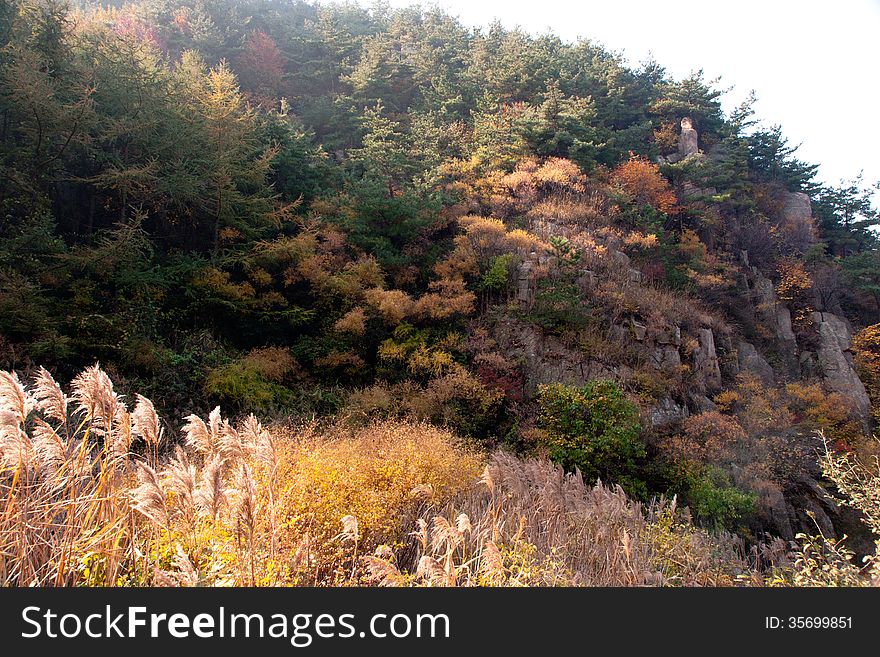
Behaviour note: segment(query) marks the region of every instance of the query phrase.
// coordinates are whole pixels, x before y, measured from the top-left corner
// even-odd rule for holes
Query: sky
[[[496,17],[504,26],[538,34],[551,31],[569,42],[581,37],[604,44],[608,49],[621,53],[632,66],[637,66],[651,55],[675,79],[685,78],[694,70],[703,69],[707,81],[720,76],[718,88],[733,88],[722,100],[726,113],[741,103],[752,89],[756,92],[755,114],[765,127],[780,123],[791,145],[801,144],[796,157],[820,166],[817,178],[831,185],[854,177],[863,169],[866,182],[880,181],[880,70],[880,0],[741,0],[723,3],[711,0],[528,0],[430,0],[420,3],[409,0],[389,0],[391,7],[437,4],[469,26],[486,26]]]

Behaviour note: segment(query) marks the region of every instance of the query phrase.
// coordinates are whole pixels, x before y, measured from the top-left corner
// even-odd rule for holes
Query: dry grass
[[[339,426],[319,433],[315,428],[267,430],[252,416],[234,425],[216,409],[206,418],[187,416],[181,444],[170,453],[162,426],[150,401],[137,395],[132,412],[97,365],[74,379],[69,399],[44,369],[28,387],[14,373],[0,372],[0,496],[4,502],[0,528],[0,581],[5,586],[88,585],[190,586],[199,585],[685,585],[759,582],[762,558],[747,556],[732,537],[713,537],[695,528],[663,501],[644,510],[617,488],[585,486],[579,475],[567,474],[545,460],[523,461],[509,454],[495,453],[484,468],[482,457],[459,446],[451,434],[426,424],[386,421],[351,431]]]
[[[724,585],[756,583],[761,581],[759,566],[766,566],[767,554],[745,553],[740,542],[731,536],[711,536],[697,529],[676,513],[675,504],[661,501],[646,509],[629,499],[619,487],[587,486],[578,474],[569,474],[545,460],[522,460],[505,453],[495,453],[483,473],[480,485],[443,507],[432,509],[416,522],[413,534],[415,544],[396,550],[381,545],[375,554],[364,558],[373,582],[385,585],[472,586],[585,586]]]

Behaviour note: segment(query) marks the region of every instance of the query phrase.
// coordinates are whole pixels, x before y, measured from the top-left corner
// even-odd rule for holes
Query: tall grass
[[[664,500],[643,509],[616,487],[586,485],[578,474],[568,474],[545,460],[524,460],[502,452],[485,457],[461,446],[448,432],[426,424],[390,421],[356,429],[264,428],[253,415],[233,424],[216,409],[206,418],[189,415],[173,445],[148,399],[136,395],[131,411],[106,374],[95,365],[73,379],[68,397],[44,369],[26,384],[12,372],[0,372],[0,582],[7,586],[379,585],[686,585],[759,583],[766,565],[780,563],[778,549],[770,557],[747,551],[731,536],[712,536],[694,527]]]

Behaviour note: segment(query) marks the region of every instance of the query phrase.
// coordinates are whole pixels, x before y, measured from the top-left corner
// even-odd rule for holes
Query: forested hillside
[[[726,115],[718,86],[699,73],[673,80],[656,61],[635,66],[591,40],[570,42],[490,25],[474,31],[440,10],[284,0],[148,0],[131,4],[0,0],[0,369],[2,489],[11,509],[28,493],[64,507],[46,469],[80,481],[84,457],[100,472],[77,496],[89,521],[127,528],[125,508],[89,507],[109,491],[126,491],[156,535],[131,527],[107,554],[92,545],[78,571],[29,553],[9,512],[3,522],[4,583],[443,583],[584,584],[857,583],[867,578],[859,557],[874,553],[878,529],[875,425],[880,415],[880,221],[867,180],[821,184],[778,127],[763,127],[747,103]],[[599,534],[614,548],[627,535],[624,562],[600,565]],[[568,553],[538,530],[557,522]],[[558,495],[558,515],[539,500],[541,487]],[[566,525],[566,500],[581,499],[572,514],[587,524]],[[480,577],[453,564],[474,556]],[[46,512],[42,546],[58,518]],[[53,381],[74,381],[70,401]],[[419,521],[421,550],[407,532]],[[519,532],[498,517],[523,518]],[[141,557],[119,557],[120,543]],[[478,493],[472,487],[488,462]]]

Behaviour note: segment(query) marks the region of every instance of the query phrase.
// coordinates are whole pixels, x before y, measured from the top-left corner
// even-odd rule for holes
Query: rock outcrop
[[[783,230],[801,245],[813,243],[816,238],[817,226],[812,214],[811,204],[809,196],[802,192],[786,192],[783,201]]]
[[[699,150],[698,143],[698,134],[690,117],[684,117],[681,121],[681,132],[680,132],[677,152],[665,157],[658,158],[660,162],[676,163],[686,158],[698,156],[703,157]]]
[[[676,403],[671,397],[665,396],[658,401],[659,402],[648,410],[648,419],[652,428],[656,429],[679,423],[688,417],[689,413],[687,407],[681,404]]]
[[[520,265],[517,272],[517,300],[529,308],[533,305],[535,296],[535,280],[533,272],[534,268],[533,262],[529,260],[525,260]]]
[[[865,388],[852,366],[852,357],[849,351],[851,345],[852,335],[845,321],[841,318],[831,313],[813,312],[812,318],[819,334],[820,342],[816,355],[818,363],[818,369],[827,388],[842,395],[853,404],[854,408],[862,418],[868,418],[871,410],[871,404]]]
[[[719,362],[716,351],[713,331],[709,328],[700,328],[697,335],[698,341],[698,346],[693,355],[694,371],[699,374],[706,386],[707,390],[719,390],[721,387],[721,374]]]
[[[582,386],[592,379],[605,378],[616,379],[626,373],[623,366],[612,369],[592,360],[582,351],[568,346],[555,336],[546,333],[539,327],[524,321],[512,318],[506,318],[493,324],[492,337],[508,359],[520,365],[525,379],[525,389],[528,394],[534,394],[540,384],[559,383],[577,386]]]
[[[681,121],[681,132],[679,137],[678,152],[679,159],[683,159],[691,155],[699,152],[698,143],[698,135],[696,130],[693,126],[692,121],[689,117],[684,117]]]
[[[737,345],[737,364],[740,372],[748,372],[758,376],[765,385],[770,386],[775,385],[775,375],[773,369],[769,364],[758,352],[754,345],[748,342],[740,341]]]
[[[791,351],[795,350],[796,338],[792,326],[790,310],[778,301],[773,282],[761,274],[756,267],[751,267],[757,299],[757,311],[763,322],[772,329],[778,340],[784,343],[785,351]]]

